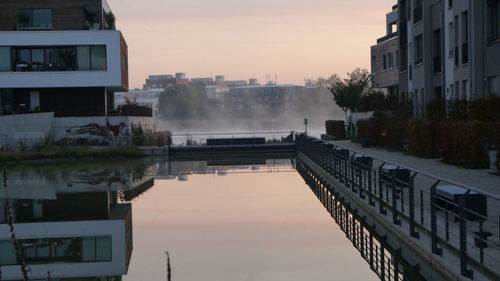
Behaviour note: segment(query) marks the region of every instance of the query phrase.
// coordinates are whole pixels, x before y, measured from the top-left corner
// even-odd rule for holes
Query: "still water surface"
[[[258,160],[259,165],[231,165],[204,161],[121,163],[84,165],[79,167],[21,168],[11,171],[7,188],[0,193],[4,210],[0,228],[0,240],[5,242],[10,234],[8,227],[8,207],[14,212],[14,230],[23,253],[21,257],[8,252],[13,248],[0,243],[0,263],[7,280],[22,280],[22,269],[11,264],[23,258],[29,266],[29,276],[42,279],[50,270],[51,280],[119,280],[121,274],[124,280],[167,280],[166,250],[171,256],[172,280],[181,281],[206,280],[261,280],[265,281],[298,280],[379,280],[292,166],[293,160],[280,160]],[[72,237],[71,242],[65,242],[64,237]],[[68,279],[77,276],[90,279]]]

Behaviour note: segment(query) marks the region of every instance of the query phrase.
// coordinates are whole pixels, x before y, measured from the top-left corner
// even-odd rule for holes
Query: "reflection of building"
[[[52,278],[84,278],[91,277],[108,278],[115,277],[121,280],[121,276],[127,273],[133,247],[132,234],[132,213],[131,204],[122,204],[117,202],[117,192],[89,192],[76,194],[58,193],[56,199],[25,199],[21,198],[0,200],[0,263],[2,271],[2,280],[22,280],[20,265],[23,261],[30,266],[30,275],[32,279],[46,279],[49,270]],[[14,232],[19,242],[21,253],[21,257],[17,255],[7,223],[9,206],[11,211],[14,224]],[[29,195],[26,197],[36,197],[36,195]]]
[[[386,94],[398,94],[399,76],[398,58],[399,54],[398,34],[397,27],[398,15],[397,4],[391,12],[386,15],[387,32],[385,36],[377,40],[377,44],[371,47],[371,57],[372,61],[371,63],[373,79],[372,87],[374,88],[383,90]]]

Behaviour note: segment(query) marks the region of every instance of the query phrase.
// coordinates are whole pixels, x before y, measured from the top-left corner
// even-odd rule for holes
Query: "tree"
[[[314,81],[314,86],[318,87],[319,88],[331,89],[332,87],[341,81],[337,74],[332,74],[330,77],[326,78],[321,77]]]
[[[362,95],[367,89],[371,80],[371,76],[366,69],[361,70],[360,68],[356,68],[353,72],[349,73],[347,78],[338,81],[329,88],[337,105],[344,111],[345,116],[347,125],[348,118],[347,115],[348,111],[356,111],[360,101]]]

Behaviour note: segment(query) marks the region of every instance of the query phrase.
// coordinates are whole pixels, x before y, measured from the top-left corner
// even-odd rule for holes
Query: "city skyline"
[[[357,67],[369,69],[370,59],[369,46],[385,33],[384,23],[387,10],[397,2],[393,0],[348,2],[337,0],[332,1],[314,0],[307,2],[278,0],[271,3],[262,0],[237,2],[225,0],[168,2],[156,0],[144,0],[142,6],[131,0],[108,0],[117,18],[117,28],[123,32],[129,47],[130,88],[141,88],[145,78],[151,74],[164,74],[178,72],[188,73],[190,77],[206,77],[223,74],[230,80],[255,77],[264,82],[266,74],[277,75],[279,83],[303,84],[305,78],[315,78],[337,73],[341,76]]]

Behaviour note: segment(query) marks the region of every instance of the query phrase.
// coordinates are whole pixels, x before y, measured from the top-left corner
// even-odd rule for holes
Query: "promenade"
[[[461,168],[441,162],[440,159],[428,159],[420,158],[400,152],[393,152],[380,148],[362,148],[360,144],[348,141],[336,141],[330,142],[337,146],[340,146],[350,150],[356,152],[384,161],[395,163],[415,171],[419,171],[449,180],[488,193],[494,194],[500,196],[500,177],[490,174],[494,172],[494,169],[480,170],[474,170]]]

